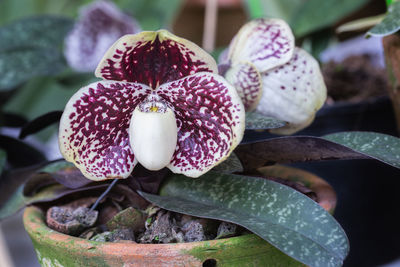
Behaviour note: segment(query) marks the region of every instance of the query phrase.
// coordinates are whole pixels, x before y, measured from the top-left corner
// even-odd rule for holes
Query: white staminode
[[[153,170],[160,170],[169,164],[174,153],[177,143],[177,127],[174,113],[159,96],[152,94],[134,110],[130,124],[129,133],[130,144],[136,158],[146,169]]]

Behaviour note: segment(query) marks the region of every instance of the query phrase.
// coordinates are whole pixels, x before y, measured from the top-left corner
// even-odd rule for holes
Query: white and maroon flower
[[[92,3],[84,7],[80,10],[79,18],[74,27],[65,40],[65,47],[64,52],[67,62],[74,70],[82,72],[89,72],[94,71],[104,54],[111,45],[122,36],[126,34],[132,34],[140,32],[140,26],[133,18],[123,13],[114,3],[108,1],[100,0]]]
[[[154,32],[144,32],[134,35],[127,35],[118,40],[106,53],[96,69],[96,76],[105,79],[82,88],[70,99],[66,106],[60,123],[59,142],[61,152],[68,161],[74,162],[86,177],[93,180],[128,177],[138,162],[150,170],[157,170],[166,167],[176,173],[181,173],[191,177],[197,177],[206,172],[229,156],[232,151],[242,139],[244,131],[244,107],[234,87],[217,74],[217,65],[213,58],[192,42],[180,38],[164,30]]]
[[[282,134],[291,134],[304,128],[312,122],[317,111],[323,104],[326,98],[326,87],[317,61],[304,50],[294,46],[294,37],[289,27],[282,19],[258,19],[245,24],[233,39],[228,49],[221,57],[221,68],[226,70],[223,74],[228,81],[235,86],[248,112],[254,110],[262,114],[288,122],[285,127],[271,130],[271,132]]]

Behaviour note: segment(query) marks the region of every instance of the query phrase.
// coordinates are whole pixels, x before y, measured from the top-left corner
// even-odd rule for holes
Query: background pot
[[[24,225],[26,230],[31,238],[39,260],[42,266],[151,266],[230,266],[303,266],[303,265],[284,254],[256,235],[250,234],[226,239],[187,243],[167,244],[147,244],[96,242],[61,234],[47,227],[44,221],[44,213],[36,207],[28,207],[24,213]],[[334,210],[336,203],[336,196],[329,184],[311,173],[293,168],[281,166],[270,166],[258,170],[266,176],[278,176],[282,178],[301,182],[314,191],[321,206],[330,211]]]

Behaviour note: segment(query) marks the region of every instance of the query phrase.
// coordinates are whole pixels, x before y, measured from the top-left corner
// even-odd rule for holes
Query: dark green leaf
[[[66,68],[61,52],[54,48],[26,48],[24,49],[20,49],[0,52],[0,73],[3,73],[0,77],[0,90],[9,90],[18,85],[36,76],[54,75],[59,73]]]
[[[33,147],[21,141],[8,136],[0,135],[0,147],[7,152],[7,159],[11,166],[15,168],[20,167],[24,167],[45,162],[46,160],[43,154],[39,151]]]
[[[236,149],[235,152],[241,161],[246,171],[256,169],[262,166],[278,163],[285,163],[311,161],[331,160],[338,159],[376,159],[392,166],[400,168],[400,139],[395,137],[383,134],[368,132],[343,132],[322,137],[304,136],[293,136],[273,138],[261,141],[239,145]]]
[[[289,23],[294,33],[298,37],[300,37],[332,25],[353,12],[365,5],[370,0],[326,0],[322,1],[318,0],[308,0],[295,12],[289,21]]]
[[[224,173],[230,173],[239,172],[243,172],[243,167],[239,159],[235,153],[231,153],[231,155],[224,161],[213,168],[213,171]]]
[[[6,152],[2,149],[0,149],[0,177],[4,169],[6,162],[7,155]]]
[[[174,175],[163,185],[159,196],[140,192],[144,197],[151,202],[165,209],[195,216],[222,220],[238,224],[257,234],[282,251],[301,262],[310,266],[341,266],[349,250],[347,238],[343,230],[330,214],[316,203],[304,195],[288,187],[275,182],[259,178],[235,175],[219,174],[209,172],[198,179],[193,179],[180,175]]]
[[[400,168],[400,139],[392,136],[379,133],[367,132],[342,132],[323,136],[323,138],[336,143],[352,149],[357,152],[367,156],[378,160],[397,168]]]
[[[270,129],[279,128],[285,126],[287,123],[283,121],[270,117],[268,117],[256,112],[248,112],[250,113],[246,113],[246,120],[245,118],[246,126],[247,131],[248,130],[263,129]]]
[[[65,36],[72,27],[73,23],[73,20],[66,18],[47,15],[32,17],[23,19],[7,25],[0,28],[0,52],[4,52],[16,49],[17,48],[59,48],[63,43]]]
[[[22,127],[23,125],[27,123],[27,121],[24,117],[17,114],[6,112],[0,112],[0,127],[4,126],[9,127]]]
[[[392,34],[396,32],[400,29],[400,2],[393,2],[389,7],[388,12],[382,21],[367,32],[367,36],[386,36]]]
[[[62,115],[63,111],[54,111],[47,113],[31,121],[22,127],[22,128],[18,138],[23,139],[27,136],[38,132],[47,127],[51,125],[59,122]]]

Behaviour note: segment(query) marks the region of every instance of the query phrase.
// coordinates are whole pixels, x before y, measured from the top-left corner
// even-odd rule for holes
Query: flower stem
[[[98,205],[101,201],[109,192],[117,182],[118,180],[119,179],[114,179],[107,188],[99,197],[93,205],[91,206],[90,211],[91,211],[95,210]]]

